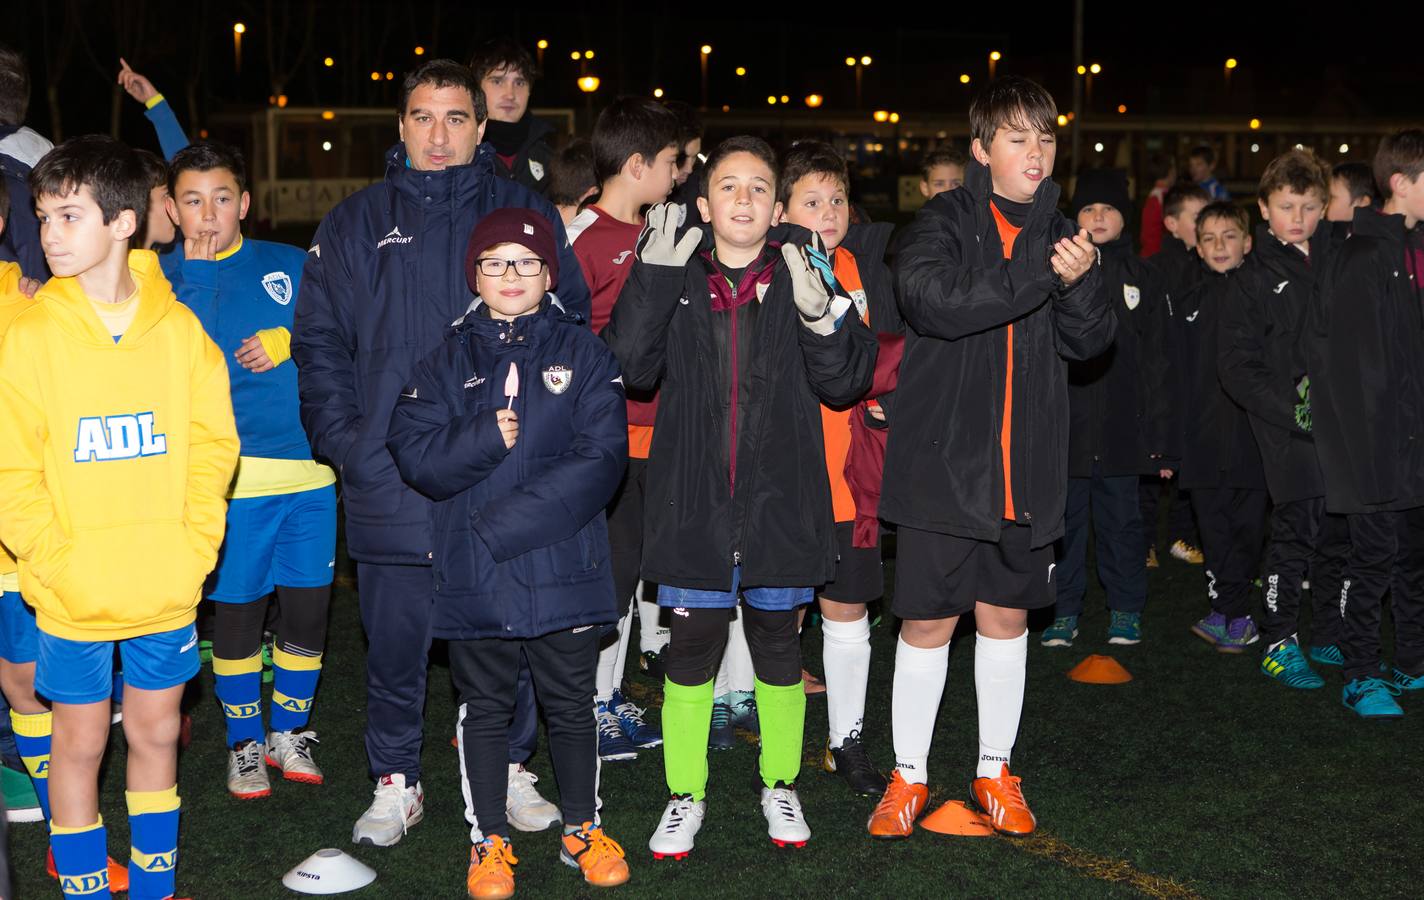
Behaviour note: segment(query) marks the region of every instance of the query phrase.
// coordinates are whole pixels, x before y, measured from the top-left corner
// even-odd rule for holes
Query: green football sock
[[[666,781],[673,794],[690,794],[698,802],[705,797],[708,774],[707,759],[709,734],[713,703],[714,681],[694,686],[679,685],[665,678],[662,713],[663,747]]]
[[[794,783],[800,773],[805,719],[806,696],[802,682],[786,686],[767,685],[758,678],[755,682],[755,692],[760,723],[760,773],[765,786],[773,787],[779,782]]]

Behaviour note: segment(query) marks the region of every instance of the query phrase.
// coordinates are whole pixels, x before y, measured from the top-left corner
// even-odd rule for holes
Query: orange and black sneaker
[[[867,826],[870,836],[879,839],[903,839],[911,835],[915,821],[926,809],[929,791],[925,784],[911,784],[905,781],[901,773],[897,770],[868,821]]]
[[[630,872],[621,846],[592,823],[584,822],[577,831],[563,835],[560,859],[567,865],[580,869],[586,882],[597,887],[612,887],[624,884],[629,880]]]
[[[1002,764],[1000,776],[994,778],[982,777],[975,778],[970,786],[975,804],[989,817],[995,831],[1012,836],[1025,836],[1031,834],[1036,826],[1036,819],[1028,807],[1022,793],[1020,778],[1011,774],[1007,764]]]
[[[472,847],[467,879],[467,889],[469,896],[475,900],[504,900],[514,895],[514,880],[512,866],[518,863],[511,846],[501,836],[493,835]]]
[[[119,863],[109,856],[107,862],[107,868],[109,879],[109,888],[112,893],[123,893],[128,891],[129,885],[129,874],[127,865]],[[47,873],[51,878],[58,879],[59,875],[54,861],[53,851],[51,848],[47,854],[46,869]]]

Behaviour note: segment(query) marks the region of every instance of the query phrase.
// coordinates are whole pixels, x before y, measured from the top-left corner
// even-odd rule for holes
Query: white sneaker
[[[706,809],[705,801],[694,801],[690,795],[674,795],[669,801],[654,834],[649,841],[649,847],[655,859],[671,858],[677,860],[683,859],[693,850],[695,837],[702,825]]]
[[[236,799],[245,800],[262,798],[271,795],[271,786],[267,771],[263,763],[264,745],[248,738],[230,749],[227,771],[227,789]]]
[[[353,843],[375,846],[390,846],[396,844],[412,826],[419,823],[423,817],[423,789],[419,781],[412,787],[406,787],[404,774],[382,775],[377,784],[372,803],[355,824],[352,837]]]
[[[775,788],[763,788],[761,796],[762,810],[768,824],[768,834],[773,843],[779,847],[803,847],[812,836],[804,817],[799,799],[794,788],[782,785]]]
[[[310,784],[324,784],[324,775],[313,759],[311,744],[319,742],[315,733],[311,731],[295,732],[268,732],[265,757],[267,764],[281,770],[285,780]]]
[[[562,820],[559,808],[541,796],[534,785],[539,778],[519,764],[509,764],[506,811],[507,823],[515,829],[526,832],[543,831]]]

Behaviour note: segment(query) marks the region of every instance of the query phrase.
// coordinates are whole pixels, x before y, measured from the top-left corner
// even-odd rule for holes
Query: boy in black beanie
[[[1138,496],[1139,476],[1169,472],[1165,462],[1168,409],[1166,401],[1168,306],[1157,270],[1133,253],[1132,240],[1125,232],[1125,211],[1131,209],[1125,172],[1100,168],[1079,173],[1071,207],[1079,226],[1086,229],[1101,255],[1104,290],[1117,321],[1114,343],[1094,359],[1068,361],[1068,389],[1070,420],[1065,532],[1057,548],[1058,569],[1056,619],[1042,636],[1043,646],[1072,646],[1086,591],[1086,557],[1090,522],[1095,535],[1098,576],[1107,594],[1111,614],[1108,643],[1132,646],[1141,640],[1141,613],[1147,597],[1146,557]]]

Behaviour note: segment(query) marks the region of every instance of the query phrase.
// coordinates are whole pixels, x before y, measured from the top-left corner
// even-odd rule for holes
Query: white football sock
[[[1002,766],[1009,764],[1021,717],[1025,686],[1028,633],[1027,629],[1021,636],[1009,639],[991,639],[979,633],[976,637],[975,662],[975,683],[978,712],[980,750],[977,766],[977,777],[999,777]]]
[[[731,691],[751,693],[755,691],[755,679],[753,663],[745,634],[742,614],[739,610],[737,617],[731,623],[724,658],[727,668],[728,684]]]
[[[635,593],[640,629],[640,638],[639,647],[641,653],[661,653],[670,641],[670,628],[661,626],[661,609],[655,601],[644,600],[645,582],[640,580]],[[656,586],[652,589],[655,593]]]
[[[871,653],[869,616],[851,622],[839,622],[822,617],[824,678],[826,685],[829,741],[831,747],[838,748],[851,733],[860,731],[862,727]]]
[[[626,635],[630,625],[631,611],[617,622],[617,639],[600,650],[596,673],[595,702],[607,702],[621,681],[622,667],[619,663],[620,657],[626,653]]]
[[[892,699],[892,736],[896,759],[896,767],[905,781],[912,784],[927,784],[927,761],[946,678],[950,643],[937,648],[926,649],[914,647],[901,638],[897,642]]]
[[[633,611],[630,604],[630,609],[619,622],[619,638],[616,655],[614,659],[613,690],[621,690],[624,679],[627,655],[631,635]]]

